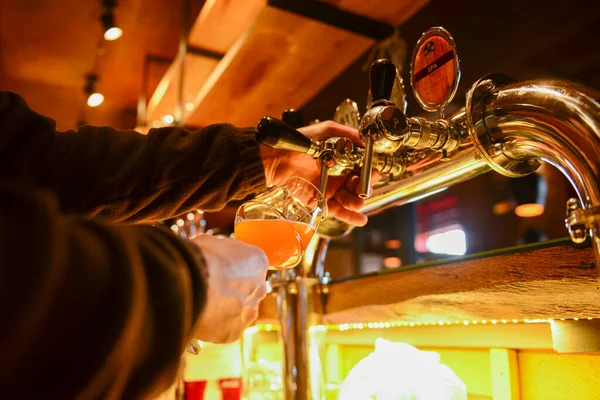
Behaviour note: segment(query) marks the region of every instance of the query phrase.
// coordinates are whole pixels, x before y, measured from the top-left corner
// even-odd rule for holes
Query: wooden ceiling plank
[[[163,115],[168,114],[173,115],[178,105],[179,73],[179,59],[176,59],[171,65],[161,81],[157,87],[148,103],[146,117],[147,122],[160,120]],[[201,88],[214,69],[220,62],[216,59],[188,54],[185,59],[184,94],[184,102],[190,103]]]
[[[186,114],[184,121],[189,126],[204,126],[214,123],[227,122],[241,126],[253,125],[264,115],[278,116],[284,109],[301,107],[375,43],[373,39],[332,26],[325,23],[267,5],[256,0],[250,7],[256,14],[255,20],[248,24],[248,28],[228,50],[226,56],[214,71],[194,100],[194,110]],[[427,2],[404,0],[390,3],[379,0],[366,4],[360,0],[340,0],[332,4],[340,9],[393,25],[404,22]],[[216,49],[206,41],[215,40],[206,28],[207,34],[199,34],[200,28],[195,27],[194,36],[204,40],[201,47],[222,51],[226,46]],[[219,6],[224,14],[237,15],[234,10],[223,11],[225,5],[215,0],[214,5],[204,8],[205,18],[213,13],[218,14]],[[202,22],[195,24],[200,27]]]
[[[394,1],[384,0],[372,0],[368,1],[360,0],[318,0],[325,3],[329,3],[340,9],[360,15],[396,26],[406,21],[430,1],[428,0],[398,0]]]
[[[193,24],[188,38],[189,46],[215,53],[225,54],[243,34],[253,22],[257,14],[266,5],[266,0],[246,0],[242,2],[235,2],[224,0],[210,0],[205,3]],[[172,64],[155,90],[148,103],[146,117],[147,122],[158,120],[165,114],[173,114],[177,106],[178,76],[179,61],[176,59]],[[185,63],[184,94],[184,101],[188,103],[195,98],[215,68],[218,64],[218,60],[188,53]]]
[[[250,26],[267,2],[266,0],[247,0],[241,1],[219,0],[208,0],[205,4],[190,30],[189,40],[189,44],[193,46],[223,54],[225,54]]]
[[[344,70],[353,61],[373,44],[374,40],[304,17],[267,6],[260,13],[253,25],[228,53],[194,101],[196,108],[186,117],[186,125],[203,126],[214,123],[225,122],[240,125],[253,125],[264,115],[278,115],[286,108],[301,106]]]

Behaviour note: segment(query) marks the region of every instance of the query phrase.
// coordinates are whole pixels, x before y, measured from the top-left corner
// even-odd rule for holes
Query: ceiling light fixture
[[[102,25],[104,29],[104,39],[108,41],[112,41],[117,39],[121,37],[123,33],[122,29],[118,27],[115,23],[114,10],[116,7],[116,2],[113,0],[103,0],[102,4],[104,11],[100,18]]]
[[[96,107],[102,104],[104,100],[104,96],[101,93],[97,92],[95,87],[98,79],[97,75],[93,74],[86,75],[86,85],[84,89],[85,93],[88,97],[87,98],[87,103],[89,107]]]

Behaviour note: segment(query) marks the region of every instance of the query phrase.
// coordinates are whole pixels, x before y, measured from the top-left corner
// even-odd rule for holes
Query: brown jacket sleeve
[[[13,93],[0,91],[0,178],[15,179],[48,189],[56,194],[63,211],[81,213],[88,217],[99,215],[114,221],[155,221],[165,219],[195,209],[210,211],[221,209],[228,201],[241,199],[265,187],[264,171],[257,144],[250,130],[237,128],[227,124],[213,125],[192,133],[176,127],[153,129],[146,136],[133,131],[120,131],[107,127],[84,126],[77,131],[56,132],[55,122],[32,111],[21,97]]]
[[[0,392],[3,398],[54,398],[58,399],[137,398],[166,389],[174,380],[179,359],[205,302],[205,271],[202,259],[193,249],[166,229],[140,225],[115,224],[89,220],[69,219],[60,214],[54,196],[24,185],[0,182],[0,349]]]
[[[120,223],[160,220],[197,208],[208,210],[218,209],[230,200],[243,198],[264,186],[264,173],[256,142],[248,132],[229,125],[211,126],[192,134],[177,128],[156,129],[146,136],[130,131],[119,131],[106,127],[83,127],[78,131],[56,132],[54,122],[31,111],[22,98],[12,93],[0,92],[0,392],[3,398],[138,398],[167,388],[172,382],[180,356],[205,303],[205,268],[200,253],[168,231],[153,227]],[[66,217],[75,213],[84,217]]]

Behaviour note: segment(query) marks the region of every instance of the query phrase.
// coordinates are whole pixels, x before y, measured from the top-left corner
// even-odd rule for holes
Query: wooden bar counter
[[[330,324],[363,323],[389,321],[450,322],[480,320],[547,319],[600,317],[600,294],[598,276],[591,248],[584,246],[576,246],[568,238],[552,241],[482,253],[436,263],[431,263],[381,271],[375,274],[330,283],[325,305],[324,322]],[[269,297],[263,302],[259,321],[272,323],[277,320],[275,297]]]
[[[591,248],[575,245],[568,239],[553,241],[506,249],[438,262],[400,268],[331,283],[325,296],[323,324],[312,328],[312,341],[321,358],[312,368],[319,368],[326,381],[328,399],[336,399],[340,385],[353,367],[372,352],[377,338],[410,344],[422,350],[431,350],[440,354],[442,363],[448,365],[467,386],[469,400],[552,400],[566,399],[591,400],[600,398],[600,295],[598,276]],[[259,323],[245,334],[246,358],[281,361],[281,345],[278,339],[278,327],[275,295],[263,301]]]

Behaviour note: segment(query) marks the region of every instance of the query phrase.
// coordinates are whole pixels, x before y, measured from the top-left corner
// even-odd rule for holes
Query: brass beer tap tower
[[[422,198],[491,170],[511,178],[521,177],[534,172],[543,161],[559,169],[572,183],[579,197],[567,203],[566,227],[574,242],[581,243],[590,238],[596,258],[596,267],[600,266],[600,92],[577,83],[558,80],[537,80],[518,82],[504,75],[492,74],[479,79],[467,93],[465,106],[445,117],[443,111],[456,92],[460,75],[459,63],[454,40],[444,28],[434,27],[425,32],[416,44],[411,63],[411,85],[417,101],[427,111],[438,113],[435,121],[405,116],[404,105],[402,96],[391,92],[398,79],[395,66],[388,60],[377,60],[369,69],[371,104],[362,119],[355,103],[347,99],[338,107],[334,121],[358,128],[364,149],[345,138],[334,138],[315,143],[287,123],[268,117],[263,118],[257,126],[257,139],[261,144],[275,148],[306,153],[315,158],[321,167],[321,189],[325,189],[328,176],[337,176],[355,172],[360,174],[360,196],[367,200],[363,212],[369,215]],[[311,326],[318,325],[325,310],[328,277],[323,266],[329,239],[346,235],[352,227],[332,217],[323,221],[300,266],[293,270],[278,272],[270,283],[277,298],[284,354],[283,383],[286,400],[323,399],[325,394],[323,384],[309,366],[316,353],[310,351]],[[385,178],[369,195],[371,172],[377,169]]]

